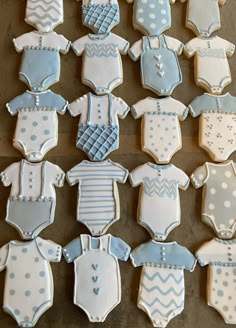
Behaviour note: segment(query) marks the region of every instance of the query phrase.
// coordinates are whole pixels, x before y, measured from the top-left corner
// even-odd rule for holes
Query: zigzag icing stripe
[[[151,179],[147,177],[145,178],[144,179],[144,191],[148,196],[152,197],[156,195],[162,198],[166,196],[172,199],[176,199],[177,195],[177,189],[178,181],[176,180],[168,180],[166,179],[160,180],[157,178]]]
[[[59,5],[61,4],[55,0],[40,0],[41,3],[44,3],[48,5],[49,4],[53,4],[57,3]],[[40,1],[38,0],[28,0],[30,4],[31,3],[37,3]]]
[[[155,286],[151,288],[146,287],[142,282],[141,286],[145,289],[145,291],[149,292],[149,293],[154,291],[156,290],[160,292],[163,296],[165,296],[171,293],[172,291],[176,296],[180,296],[184,292],[184,288],[183,288],[178,292],[172,287],[170,288],[166,291],[161,290],[158,286]]]
[[[33,13],[28,15],[28,19],[34,17],[38,18],[40,20],[44,20],[48,18],[50,21],[57,22],[58,20],[58,18],[54,18],[49,14],[42,15],[42,16],[36,13]],[[43,22],[39,22],[39,24],[43,24]]]
[[[141,297],[140,299],[144,304],[150,308],[155,304],[157,303],[161,305],[162,307],[167,309],[168,308],[172,305],[174,305],[176,309],[177,308],[181,307],[184,303],[182,300],[180,304],[177,304],[175,300],[172,299],[169,303],[165,304],[161,302],[158,298],[156,298],[150,303],[149,303]]]
[[[180,284],[184,278],[182,275],[178,280],[172,273],[167,276],[166,278],[162,278],[162,276],[157,272],[151,276],[149,276],[145,271],[144,276],[145,277],[150,281],[152,281],[157,277],[164,283],[165,283],[170,279],[172,278],[177,284]]]
[[[93,44],[86,44],[85,47],[86,51],[86,55],[89,57],[117,57],[118,55],[118,45],[114,44],[99,44],[101,45]]]
[[[170,313],[170,311],[168,311],[165,313],[164,313],[157,309],[156,309],[150,314],[153,316],[157,313],[161,315],[163,317],[167,317]],[[184,300],[180,305],[179,309],[180,308],[183,308],[184,304]]]
[[[45,8],[41,5],[36,5],[38,6],[32,7],[28,6],[28,10],[34,11],[35,10],[42,10],[43,12],[47,12],[51,10],[51,11],[55,11],[58,15],[61,15],[61,13],[56,7],[50,6]]]

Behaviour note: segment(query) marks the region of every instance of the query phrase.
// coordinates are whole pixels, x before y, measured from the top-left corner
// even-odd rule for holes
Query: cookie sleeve
[[[138,167],[131,172],[130,171],[129,178],[130,182],[133,188],[134,187],[139,186],[143,181],[143,177],[145,173],[145,168],[142,166],[140,166]]]
[[[199,39],[195,38],[193,39],[186,44],[185,44],[184,48],[184,52],[185,54],[188,58],[192,57],[195,53],[197,49],[198,43],[197,45],[198,40]]]
[[[5,245],[0,248],[0,271],[4,270],[6,268],[8,260],[9,252],[9,247],[10,249],[9,243]]]
[[[8,112],[13,116],[17,114],[19,109],[26,107],[25,97],[22,95],[16,97],[8,103],[6,105]]]
[[[111,179],[113,176],[114,173],[115,175],[114,180],[115,180],[120,183],[125,183],[129,175],[129,171],[126,169],[121,165],[117,163],[113,163],[113,165],[116,167],[114,168],[115,172],[113,173],[112,174],[113,170],[111,173]]]
[[[15,176],[19,174],[19,163],[14,163],[9,166],[3,171],[0,174],[1,180],[4,186],[7,187],[11,185],[15,178]]]
[[[132,264],[134,267],[138,267],[143,265],[147,260],[145,259],[147,258],[146,253],[148,256],[148,252],[147,243],[145,244],[143,244],[137,247],[131,252],[130,257]]]
[[[37,237],[36,240],[37,246],[39,251],[43,257],[45,259],[51,262],[61,262],[62,250],[61,246],[49,240],[45,240],[39,237]]]
[[[53,106],[59,114],[64,114],[66,111],[68,105],[68,101],[67,101],[60,95],[52,93]]]
[[[197,97],[188,105],[190,112],[191,116],[195,118],[199,116],[203,111],[207,109],[206,106],[205,104],[204,106],[204,95],[202,96]]]
[[[173,100],[174,111],[177,115],[179,119],[179,120],[183,121],[187,118],[189,110],[189,108],[179,101],[175,100]]]
[[[200,266],[204,266],[209,264],[213,261],[214,263],[214,259],[213,257],[216,252],[217,255],[216,248],[217,250],[217,246],[214,240],[211,241],[206,243],[205,243],[199,248],[195,254],[196,257]]]
[[[130,109],[126,102],[124,101],[119,97],[117,97],[113,96],[114,105],[116,110],[116,112],[119,117],[119,118],[124,119],[127,115],[128,114]]]
[[[165,36],[166,42],[168,47],[174,51],[175,51],[177,55],[181,55],[183,51],[184,46],[182,42],[174,38],[167,36]]]
[[[77,238],[73,240],[63,248],[63,253],[64,257],[68,264],[72,262],[83,253],[82,252],[81,242],[79,238]]]
[[[110,250],[112,254],[116,256],[119,259],[125,261],[127,261],[129,257],[131,249],[130,246],[121,239],[116,237],[111,236]]]
[[[69,51],[71,44],[71,42],[66,39],[63,35],[57,35],[57,40],[58,48],[59,48],[61,53],[64,54],[65,54]]]
[[[179,187],[180,189],[185,190],[188,188],[190,181],[189,177],[186,174],[186,173],[178,168],[175,167],[174,178],[178,181]]]
[[[68,109],[71,115],[71,116],[75,117],[79,115],[84,111],[87,110],[88,106],[88,99],[87,95],[83,95],[85,96],[80,97],[70,104],[69,103]]]
[[[143,41],[141,38],[140,40],[135,42],[129,50],[128,53],[130,57],[133,61],[137,61],[140,57],[143,50]]]
[[[118,48],[120,52],[122,55],[126,55],[128,51],[129,47],[129,42],[121,37],[117,35],[113,34],[112,33],[111,42],[114,42],[114,44],[118,45]]]
[[[208,172],[206,164],[203,165],[195,170],[192,174],[190,178],[193,185],[196,189],[197,189],[203,186],[207,180],[208,178]]]
[[[79,182],[81,174],[80,169],[80,165],[77,165],[74,167],[66,173],[66,178],[69,185],[72,186]]]
[[[75,53],[77,56],[81,56],[83,53],[84,52],[86,43],[88,39],[88,36],[84,36],[84,37],[78,39],[72,43],[72,48]]]
[[[57,187],[63,187],[65,178],[65,174],[63,170],[58,166],[54,164],[47,162],[48,165],[47,174],[53,185]]]
[[[146,99],[142,99],[144,100],[141,100],[135,104],[131,107],[131,112],[134,118],[137,119],[141,117],[146,111],[146,108],[148,112],[151,109],[147,108],[149,106],[146,106]]]
[[[235,45],[232,43],[226,40],[222,39],[221,38],[222,44],[222,45],[225,49],[226,51],[227,57],[231,57],[234,53],[235,49]]]
[[[178,254],[181,259],[181,265],[183,265],[185,270],[192,271],[190,272],[194,271],[196,264],[197,261],[196,260],[195,256],[186,248],[178,245],[179,247],[179,249]]]
[[[24,48],[24,47],[29,46],[30,39],[29,34],[31,33],[26,33],[18,37],[13,39],[13,43],[15,48],[17,52],[22,52]]]

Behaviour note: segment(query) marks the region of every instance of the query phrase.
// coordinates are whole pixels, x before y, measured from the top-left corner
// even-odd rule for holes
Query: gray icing
[[[219,112],[217,113],[236,113],[236,97],[232,96],[231,94],[227,93],[224,95],[220,96],[216,96],[208,94],[205,93],[205,94],[196,98],[191,102],[189,106],[191,115],[195,118],[203,113]]]
[[[193,271],[196,262],[195,258],[186,248],[181,246],[175,242],[170,243],[166,243],[158,242],[152,240],[147,243],[141,245],[134,250],[131,254],[131,258],[132,262],[135,267],[144,265],[148,264],[153,265],[168,266],[182,268],[191,271]]]
[[[142,84],[144,88],[151,90],[161,96],[167,95],[171,95],[173,91],[182,81],[182,75],[179,63],[175,51],[169,48],[168,47],[164,35],[160,35],[159,37],[143,37],[143,51],[141,57],[141,72]],[[151,38],[159,38],[160,43],[159,48],[151,48],[150,42]]]

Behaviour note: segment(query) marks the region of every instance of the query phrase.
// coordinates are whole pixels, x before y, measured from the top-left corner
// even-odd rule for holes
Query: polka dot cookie
[[[203,186],[202,220],[213,229],[219,238],[228,239],[232,238],[236,229],[236,204],[235,200],[236,194],[236,164],[232,161],[228,161],[219,164],[207,163],[195,170],[191,177],[192,182],[195,188],[199,188]]]

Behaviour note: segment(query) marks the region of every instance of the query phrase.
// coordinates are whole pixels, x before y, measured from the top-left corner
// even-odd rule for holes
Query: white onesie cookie
[[[215,94],[221,94],[223,90],[227,85],[231,83],[231,76],[230,69],[227,57],[231,57],[233,54],[235,49],[235,45],[217,36],[209,38],[205,38],[199,37],[193,39],[186,44],[184,49],[185,53],[188,58],[194,56],[195,58],[194,64],[195,74],[195,83],[210,93]]]
[[[168,163],[171,159],[174,153],[176,153],[182,146],[182,139],[179,120],[184,121],[188,114],[188,108],[180,102],[170,97],[159,99],[148,97],[140,101],[132,106],[132,113],[135,119],[142,117],[142,150],[150,154],[154,158],[157,163],[161,164]]]

